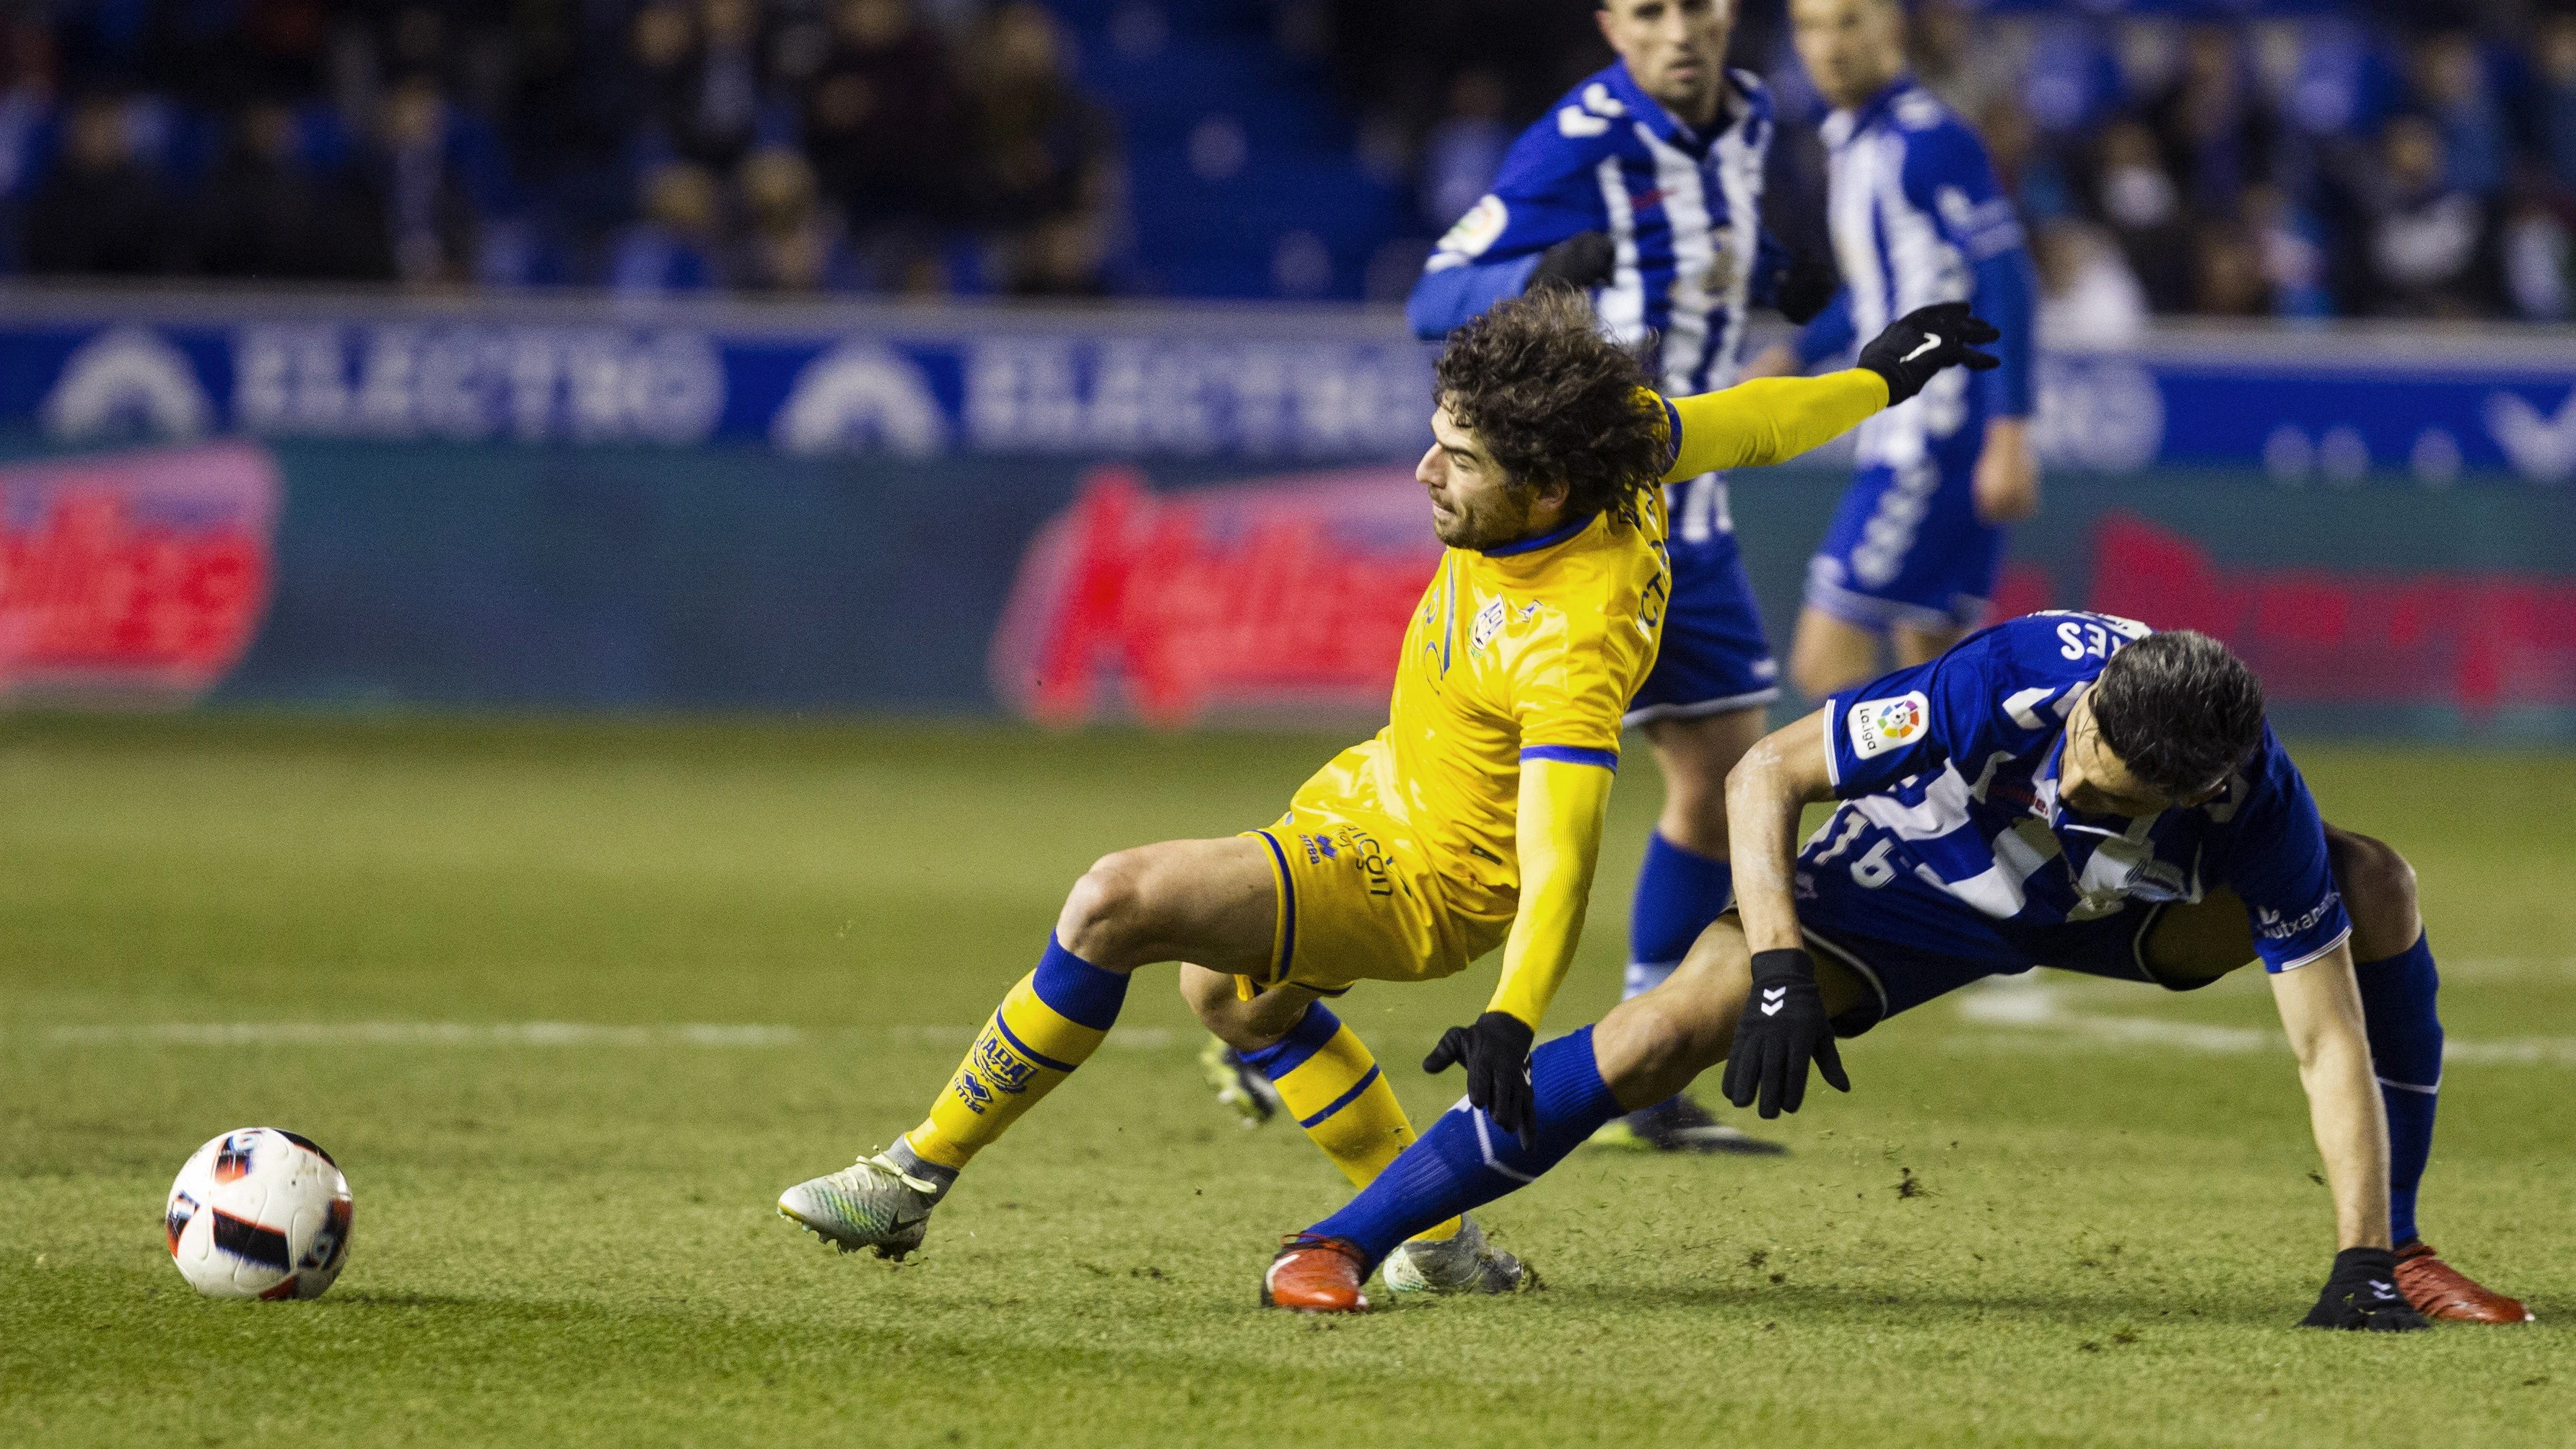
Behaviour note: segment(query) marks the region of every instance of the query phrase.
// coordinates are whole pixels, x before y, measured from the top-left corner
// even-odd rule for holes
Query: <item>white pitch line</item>
[[[1976,1025],[2051,1034],[2062,1041],[2112,1047],[2169,1048],[2208,1054],[2238,1055],[2290,1050],[2286,1036],[2275,1028],[2233,1027],[2077,1011],[2067,1007],[2062,989],[2023,977],[1994,978],[1958,996],[1959,1017]],[[2445,1040],[2445,1064],[2576,1066],[2576,1037],[2537,1037],[2486,1041]],[[1975,1039],[1954,1039],[1953,1046],[1979,1046]]]
[[[510,1047],[636,1047],[775,1048],[874,1032],[813,1031],[788,1025],[697,1023],[630,1025],[536,1021],[483,1023],[366,1021],[358,1022],[184,1022],[60,1025],[46,1031],[46,1040],[62,1044],[141,1044],[200,1046],[361,1046],[467,1048]],[[975,1039],[977,1026],[898,1026],[880,1029],[900,1041],[962,1047]],[[1113,1031],[1106,1046],[1151,1051],[1172,1046],[1176,1033],[1158,1026]]]

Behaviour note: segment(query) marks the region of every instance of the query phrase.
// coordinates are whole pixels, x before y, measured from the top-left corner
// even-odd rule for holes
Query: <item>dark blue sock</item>
[[[1096,1030],[1107,1031],[1115,1024],[1128,988],[1130,976],[1100,968],[1067,949],[1050,933],[1048,946],[1034,972],[1031,983],[1033,991],[1047,1007],[1068,1020]]]
[[[1633,997],[1662,984],[1675,970],[1701,932],[1725,910],[1732,900],[1731,863],[1704,856],[1669,842],[1659,831],[1650,835],[1636,885],[1630,921],[1630,953],[1623,996]]]
[[[1274,1082],[1305,1062],[1335,1037],[1341,1026],[1337,1016],[1318,1000],[1310,1004],[1296,1026],[1272,1046],[1237,1054],[1240,1061]]]
[[[2420,935],[2412,947],[2397,956],[2356,965],[2374,1068],[2382,1089],[2390,1135],[2391,1226],[2393,1242],[2402,1243],[2419,1236],[2415,1219],[2417,1192],[2431,1149],[2445,1036],[2437,1015],[2438,974],[2427,935]]]
[[[1412,1235],[1536,1180],[1620,1110],[1599,1071],[1592,1047],[1591,1026],[1541,1046],[1530,1057],[1536,1123],[1528,1147],[1485,1114],[1462,1103],[1443,1115],[1345,1208],[1309,1229],[1313,1234],[1345,1238],[1362,1247],[1371,1266]]]

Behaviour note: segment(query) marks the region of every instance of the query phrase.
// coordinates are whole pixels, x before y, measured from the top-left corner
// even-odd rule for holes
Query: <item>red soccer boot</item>
[[[2498,1324],[2534,1321],[2534,1316],[2521,1302],[2489,1290],[2444,1262],[2430,1245],[2419,1238],[2398,1246],[2395,1274],[2399,1288],[2413,1307],[2427,1319]]]
[[[1314,1313],[1366,1312],[1368,1304],[1362,1291],[1364,1260],[1361,1250],[1348,1240],[1300,1233],[1284,1236],[1281,1249],[1265,1274],[1261,1305]]]

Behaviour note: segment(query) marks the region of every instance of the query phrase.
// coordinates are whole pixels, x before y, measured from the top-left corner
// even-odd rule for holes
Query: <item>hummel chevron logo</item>
[[[1930,351],[1934,350],[1942,345],[1942,338],[1937,334],[1927,334],[1926,339],[1910,352],[1900,359],[1901,363],[1910,362]]]
[[[2367,1280],[2376,1297],[2384,1300],[2396,1298],[2393,1284],[2379,1280]]]
[[[1785,1006],[1786,987],[1774,987],[1763,990],[1763,1003],[1760,1008],[1763,1015],[1770,1016],[1777,1015]]]

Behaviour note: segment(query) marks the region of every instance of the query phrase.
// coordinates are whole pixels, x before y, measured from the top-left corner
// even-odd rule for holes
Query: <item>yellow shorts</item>
[[[1330,766],[1297,795],[1289,811],[1271,827],[1245,833],[1266,842],[1272,855],[1278,903],[1271,970],[1266,979],[1238,981],[1248,991],[1290,982],[1326,994],[1338,994],[1358,980],[1423,981],[1452,975],[1504,942],[1513,918],[1470,915],[1451,907],[1438,860],[1420,845],[1408,827],[1369,804],[1319,790],[1336,771]]]

